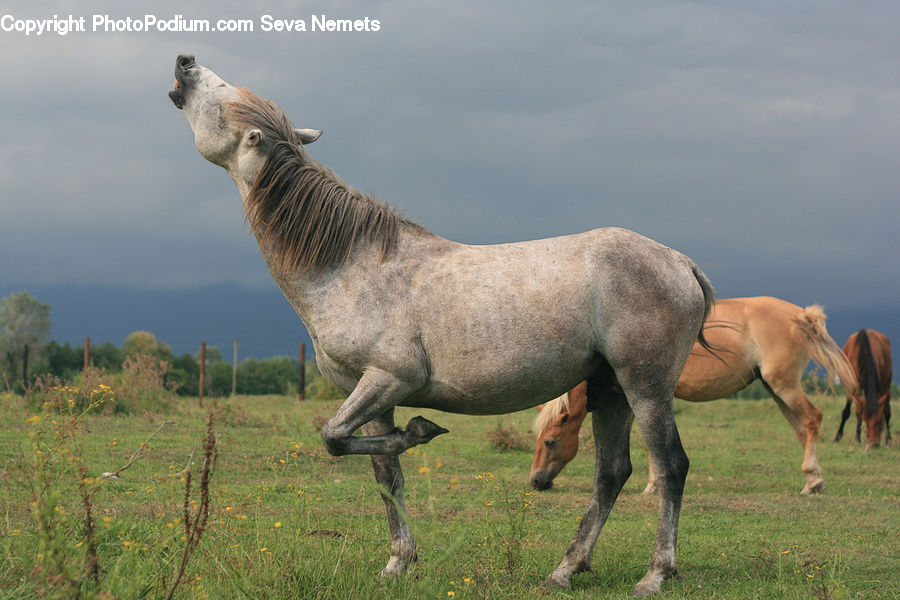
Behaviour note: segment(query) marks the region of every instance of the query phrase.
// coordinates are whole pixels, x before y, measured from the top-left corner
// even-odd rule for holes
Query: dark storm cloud
[[[4,56],[0,111],[5,135],[0,140],[0,252],[5,258],[3,278],[23,283],[64,281],[160,287],[225,282],[268,286],[268,276],[247,235],[237,194],[227,175],[198,156],[183,116],[167,100],[175,54],[189,51],[232,83],[245,85],[285,106],[297,125],[326,130],[310,152],[356,186],[381,196],[439,234],[465,242],[489,243],[563,234],[605,225],[627,226],[694,256],[725,295],[775,294],[799,303],[896,303],[900,281],[891,270],[898,254],[900,159],[897,152],[900,54],[894,26],[900,11],[893,3],[831,3],[579,2],[553,8],[544,3],[350,3],[298,8],[296,3],[153,5],[129,12],[115,3],[97,2],[37,9],[31,3],[12,2],[1,11],[19,17],[108,14],[260,19],[262,14],[307,19],[313,14],[381,20],[379,33],[233,34],[147,33],[44,35],[39,38],[1,32],[0,49]]]

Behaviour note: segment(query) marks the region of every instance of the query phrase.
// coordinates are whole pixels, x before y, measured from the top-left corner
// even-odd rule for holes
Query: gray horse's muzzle
[[[184,91],[186,83],[192,82],[192,72],[196,62],[193,55],[182,54],[177,57],[175,65],[175,89],[168,92],[169,97],[178,109],[183,109],[185,102]]]

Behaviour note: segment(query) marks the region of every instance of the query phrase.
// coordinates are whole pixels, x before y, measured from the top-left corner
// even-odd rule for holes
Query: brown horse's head
[[[863,410],[863,418],[867,427],[867,440],[865,448],[867,450],[879,447],[881,442],[881,437],[885,427],[885,405],[881,402],[873,415],[866,415]]]
[[[843,350],[856,372],[859,384],[859,394],[848,394],[848,405],[842,417],[841,431],[849,412],[849,399],[855,400],[858,423],[865,422],[867,431],[866,450],[879,446],[882,434],[885,430],[889,413],[891,374],[890,344],[886,336],[877,331],[864,328],[850,336]],[[857,427],[857,440],[860,432]]]
[[[560,397],[544,406],[535,421],[534,430],[537,436],[536,452],[530,474],[530,483],[535,490],[546,490],[552,487],[554,479],[565,466],[569,462],[574,458],[578,450],[578,436],[583,421],[587,413],[586,406],[586,384],[582,383],[565,395]]]

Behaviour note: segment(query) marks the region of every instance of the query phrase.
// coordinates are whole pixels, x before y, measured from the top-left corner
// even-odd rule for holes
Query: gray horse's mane
[[[379,260],[385,260],[395,248],[401,224],[417,225],[401,217],[390,207],[351,187],[330,170],[309,158],[302,146],[287,115],[273,102],[261,98],[248,90],[241,88],[239,98],[227,103],[224,118],[235,126],[260,129],[269,147],[269,155],[246,200],[248,221],[261,246],[273,248],[280,259],[282,269],[298,268],[318,272],[343,263],[355,248],[372,243],[380,243]]]
[[[543,431],[559,416],[565,412],[569,412],[569,398],[567,393],[551,401],[544,404],[533,423],[532,430],[536,437],[540,437]]]

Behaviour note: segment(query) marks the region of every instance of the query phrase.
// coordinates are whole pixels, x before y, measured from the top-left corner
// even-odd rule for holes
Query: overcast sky
[[[628,227],[693,256],[724,296],[773,294],[800,304],[897,306],[900,295],[900,34],[900,4],[893,2],[633,2],[421,2],[158,2],[136,3],[11,1],[0,10],[5,28],[25,19],[85,18],[87,32],[34,35],[0,30],[0,195],[0,279],[22,285],[70,282],[151,288],[177,288],[227,282],[253,287],[273,285],[244,222],[239,196],[228,175],[197,154],[186,119],[168,100],[176,54],[188,52],[232,84],[243,85],[283,106],[297,126],[325,129],[309,152],[356,187],[374,193],[441,236],[469,243],[505,242],[572,233],[606,225]],[[93,14],[114,18],[250,19],[254,33],[92,32]],[[378,32],[263,32],[263,15],[305,20],[320,16],[379,21]]]

